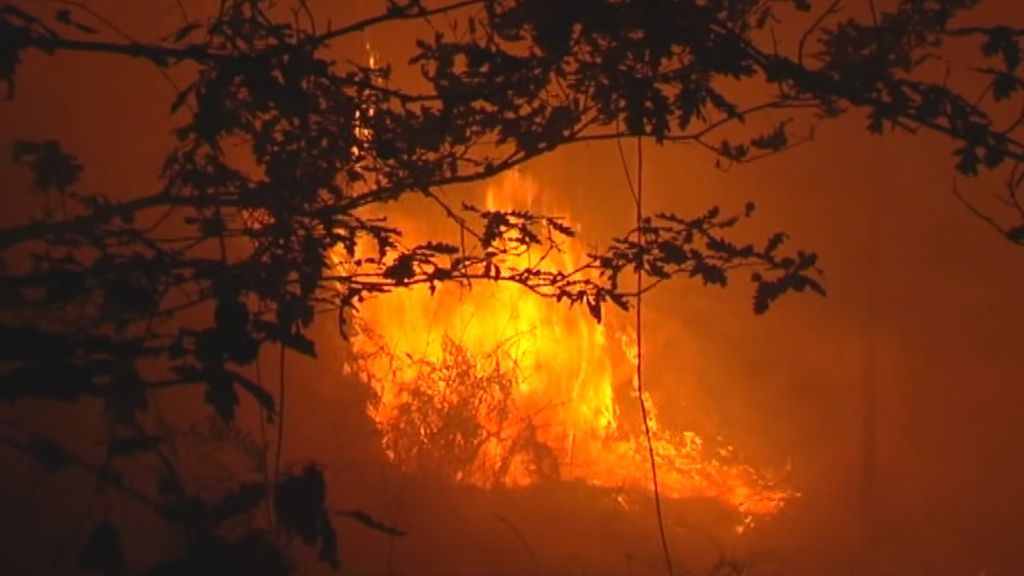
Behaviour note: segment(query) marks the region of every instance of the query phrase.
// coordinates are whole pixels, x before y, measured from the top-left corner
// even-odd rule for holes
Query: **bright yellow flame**
[[[651,490],[650,463],[647,445],[636,406],[636,335],[629,329],[596,323],[585,311],[533,295],[517,285],[480,281],[470,287],[442,286],[433,296],[426,287],[404,289],[363,304],[359,314],[369,327],[352,339],[363,373],[379,395],[370,413],[383,432],[385,451],[396,463],[419,472],[441,474],[451,480],[483,486],[522,486],[544,480],[576,480],[600,487]],[[659,426],[653,403],[644,393],[661,493],[668,498],[709,497],[735,508],[744,519],[740,532],[758,516],[775,514],[796,493],[773,486],[755,470],[736,461],[731,447],[710,449],[697,433],[668,431]],[[519,173],[512,173],[487,191],[487,209],[528,209],[539,196],[535,182]],[[586,254],[579,245],[568,245],[544,258],[539,267],[566,270],[575,268]],[[523,254],[516,266],[537,265],[539,253]]]

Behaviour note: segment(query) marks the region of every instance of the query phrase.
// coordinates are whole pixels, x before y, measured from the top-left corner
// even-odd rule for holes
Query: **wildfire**
[[[544,481],[581,481],[597,487],[649,491],[651,486],[649,453],[636,405],[636,335],[627,324],[597,323],[584,311],[532,295],[517,285],[482,281],[469,287],[441,286],[434,295],[425,287],[410,288],[366,302],[359,310],[365,326],[351,341],[362,373],[378,393],[369,413],[381,429],[385,453],[397,464],[420,474],[438,474],[449,480],[486,487],[517,487]],[[775,514],[795,492],[774,486],[754,469],[739,462],[729,446],[711,446],[696,433],[667,430],[659,426],[652,399],[645,397],[661,493],[668,498],[708,497],[737,509],[748,526],[755,517]],[[487,209],[528,208],[539,197],[536,182],[515,172],[487,190]],[[535,264],[552,269],[575,269],[586,255],[581,245],[568,245],[540,260],[538,254],[523,254],[521,265]]]

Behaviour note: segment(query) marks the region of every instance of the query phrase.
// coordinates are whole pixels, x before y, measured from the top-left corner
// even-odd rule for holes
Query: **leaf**
[[[56,443],[47,439],[39,437],[35,437],[23,447],[46,472],[54,472],[59,471],[65,468],[69,465],[69,458],[65,449]]]
[[[991,85],[994,99],[998,102],[1008,99],[1021,89],[1022,85],[1022,80],[1013,74],[999,72],[994,75]]]
[[[551,228],[563,236],[570,238],[574,238],[576,236],[576,232],[571,226],[564,224],[559,218],[549,218],[547,221]]]
[[[728,277],[724,269],[718,266],[707,265],[702,268],[701,275],[705,286],[710,285],[715,285],[725,287],[728,281]]]
[[[214,312],[214,318],[216,326],[222,333],[231,334],[243,333],[247,331],[250,318],[250,313],[247,306],[239,300],[232,298],[221,298],[218,302]]]
[[[810,289],[819,295],[823,297],[827,296],[825,289],[816,281],[811,278],[803,277],[806,284]]]
[[[194,32],[202,28],[201,24],[194,22],[189,22],[177,30],[172,37],[173,42],[180,42],[188,38]]]
[[[309,357],[317,357],[314,341],[305,336],[303,333],[296,331],[287,331],[284,335],[281,341],[289,348]]]
[[[83,169],[77,158],[63,151],[58,142],[51,140],[43,141],[15,141],[12,153],[12,159],[17,163],[28,163],[35,175],[34,186],[41,192],[57,191],[64,193],[78,182]]]
[[[192,540],[182,556],[163,560],[146,572],[144,576],[228,576],[241,575],[268,576],[290,576],[298,573],[284,548],[272,539],[265,531],[251,530],[239,538],[231,540],[216,534],[204,533]]]
[[[162,517],[169,522],[183,526],[192,530],[197,530],[207,523],[209,516],[209,507],[206,502],[199,498],[194,497],[176,499],[167,504],[163,505],[160,509]]]
[[[765,254],[770,256],[780,247],[787,238],[786,234],[781,232],[777,232],[770,237],[766,244],[764,251]]]
[[[156,450],[160,445],[162,440],[159,436],[144,435],[142,436],[127,436],[115,437],[108,441],[107,445],[110,456],[121,457],[127,457]]]
[[[747,145],[741,144],[732,144],[728,139],[723,139],[719,147],[719,152],[722,156],[731,161],[740,162],[748,155],[749,149]]]
[[[233,422],[235,415],[235,410],[239,401],[233,380],[225,370],[215,368],[204,372],[207,385],[205,397],[206,403],[212,407],[224,422]]]
[[[984,162],[987,169],[991,169],[996,168],[1004,162],[1006,158],[1006,150],[1001,146],[991,146],[985,148]]]
[[[754,297],[753,310],[756,315],[761,315],[767,312],[773,302],[781,295],[781,291],[776,283],[769,281],[762,281],[757,283],[755,290]]]
[[[12,148],[12,153],[11,157],[14,162],[20,162],[26,159],[31,159],[39,154],[42,148],[42,144],[38,142],[20,140],[15,142]]]
[[[202,380],[203,375],[201,370],[196,365],[183,363],[170,366],[170,370],[181,379],[187,382],[197,382]]]
[[[225,346],[225,350],[230,360],[240,365],[248,365],[255,361],[259,352],[259,343],[252,335],[247,332],[243,332],[223,336],[226,338]]]
[[[298,535],[305,544],[316,543],[320,533],[320,526],[325,510],[326,484],[321,470],[312,464],[306,466],[300,473],[288,475],[277,484],[274,495],[275,508],[277,512],[277,522],[283,528]]]
[[[219,524],[236,517],[252,512],[266,497],[266,486],[261,482],[242,483],[222,498],[210,508],[214,524]]]
[[[237,384],[241,387],[254,398],[267,414],[272,415],[276,415],[276,409],[275,400],[271,393],[257,383],[240,375],[235,374]]]
[[[956,149],[953,153],[960,158],[956,165],[956,169],[962,174],[969,176],[976,176],[978,173],[978,165],[981,160],[974,146],[970,145],[966,145]]]
[[[119,533],[109,521],[104,519],[97,524],[87,539],[79,554],[79,566],[87,571],[100,573],[104,576],[128,576],[128,566],[124,554]]]
[[[318,555],[318,560],[333,568],[338,568],[340,564],[338,554],[337,536],[332,524],[325,516],[325,521],[321,524],[320,537],[320,549]]]
[[[788,143],[788,135],[786,129],[788,122],[782,122],[775,127],[772,131],[758,136],[750,140],[751,147],[762,151],[770,151],[772,152],[779,151],[786,147]]]
[[[406,535],[405,531],[393,527],[378,520],[369,514],[361,510],[339,510],[334,514],[350,518],[371,529],[385,534],[390,536],[401,537]]]
[[[688,258],[686,251],[680,246],[673,242],[663,241],[657,244],[658,249],[666,263],[674,265],[680,265],[686,262]]]
[[[196,82],[192,82],[186,87],[177,93],[170,107],[170,112],[173,114],[184,105],[188,98],[194,91],[196,87]]]
[[[130,315],[146,314],[153,311],[159,304],[158,300],[152,289],[144,284],[142,280],[134,275],[130,276],[123,275],[107,277],[105,286],[104,303],[112,311],[116,311],[117,314]]]
[[[1006,237],[1013,242],[1019,244],[1024,244],[1024,225],[1020,225],[1010,229],[1006,231]]]
[[[986,56],[994,56],[998,54],[1002,57],[1005,66],[1008,71],[1013,71],[1021,64],[1021,49],[1015,37],[1015,33],[1013,29],[1006,26],[994,26],[988,30],[987,36],[985,41],[982,45],[982,53]]]
[[[288,533],[297,535],[304,544],[311,545],[320,542],[320,559],[333,567],[338,565],[336,536],[326,508],[326,484],[322,472],[317,466],[309,464],[300,473],[287,476],[276,485],[274,493],[274,500],[278,526]]]
[[[419,246],[418,249],[440,255],[455,255],[460,253],[460,247],[447,243],[430,241]]]
[[[394,281],[398,285],[402,285],[416,276],[415,263],[415,255],[411,253],[406,253],[398,256],[392,264],[385,268],[382,275],[387,279]]]
[[[61,23],[72,27],[86,34],[95,34],[99,31],[87,25],[81,23],[73,19],[70,10],[66,9],[59,9],[55,16],[56,20]]]
[[[602,319],[602,308],[600,299],[596,298],[586,297],[585,300],[588,310],[597,323],[601,323]]]
[[[882,134],[884,130],[884,122],[886,118],[886,113],[880,108],[876,107],[868,114],[869,121],[867,129],[872,134]]]

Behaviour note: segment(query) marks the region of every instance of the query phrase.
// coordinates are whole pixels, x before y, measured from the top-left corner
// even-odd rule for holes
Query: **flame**
[[[381,429],[384,450],[394,463],[422,474],[438,474],[452,481],[487,487],[520,487],[543,481],[581,481],[596,487],[650,491],[650,455],[636,403],[637,338],[629,325],[597,324],[586,312],[529,293],[520,286],[486,281],[469,287],[441,286],[434,295],[425,286],[406,289],[363,303],[359,314],[365,326],[351,341],[363,377],[371,383],[378,395],[368,412]],[[754,517],[775,514],[795,492],[775,486],[750,466],[739,463],[731,446],[712,447],[695,432],[666,430],[659,425],[654,403],[645,393],[651,444],[662,495],[669,498],[711,497],[735,509],[743,519],[738,532],[751,525]],[[487,209],[529,209],[540,197],[536,182],[515,171],[487,190]],[[578,243],[541,257],[536,253],[522,255],[518,266],[531,264],[550,269],[574,269],[586,255]]]

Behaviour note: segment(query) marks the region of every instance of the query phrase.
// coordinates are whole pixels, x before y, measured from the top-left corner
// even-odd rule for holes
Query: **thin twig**
[[[262,403],[257,403],[259,414],[259,423],[260,437],[262,449],[262,460],[261,465],[264,482],[268,494],[272,494],[273,488],[269,470],[268,453],[269,448],[266,431],[266,424],[267,412]],[[267,516],[268,528],[272,528],[275,525],[273,503],[273,498],[267,498],[265,509]],[[263,384],[260,354],[257,353],[255,364],[257,383],[263,389]]]
[[[534,551],[521,532],[511,522],[501,515],[495,514],[495,518],[509,530],[517,540],[530,559],[534,569],[535,574],[539,575],[543,574],[540,564]]]
[[[406,13],[389,11],[358,21],[337,29],[331,30],[313,38],[313,43],[322,44],[334,39],[356,32],[360,32],[377,25],[387,22],[415,19],[428,18],[429,16],[451,12],[479,4],[484,4],[483,0],[462,0],[439,7]]]
[[[964,197],[961,193],[954,178],[953,189],[953,193],[956,198],[975,216],[997,231],[1005,237],[1007,234],[1007,230],[990,216],[982,211]]]
[[[286,348],[283,342],[280,344],[279,365],[278,415],[277,430],[277,441],[275,449],[274,480],[275,486],[280,480],[280,474],[282,461],[285,417],[285,395],[286,391],[285,380],[285,370]]]
[[[634,185],[633,178],[630,172],[621,140],[621,137],[616,137],[615,140],[621,166],[623,170],[629,191],[634,204],[639,212],[639,200],[636,189]],[[638,223],[638,235],[639,233],[639,221]]]
[[[840,0],[834,0],[829,6],[812,24],[803,34],[799,41],[797,51],[797,63],[803,67],[803,59],[806,42],[823,23],[826,19],[840,11]]]
[[[176,5],[183,20],[183,24],[187,24],[191,21],[182,0],[175,0]]]
[[[642,330],[643,265],[638,265],[636,270],[637,296],[635,315],[637,337],[636,384],[638,397],[644,428],[652,477],[652,485],[660,540],[668,576],[673,576],[674,572],[664,522],[657,472],[657,467],[643,387]],[[644,241],[643,234],[643,206],[642,202],[643,180],[643,156],[642,135],[637,135],[637,170],[635,195],[636,209],[637,241],[641,247]]]

